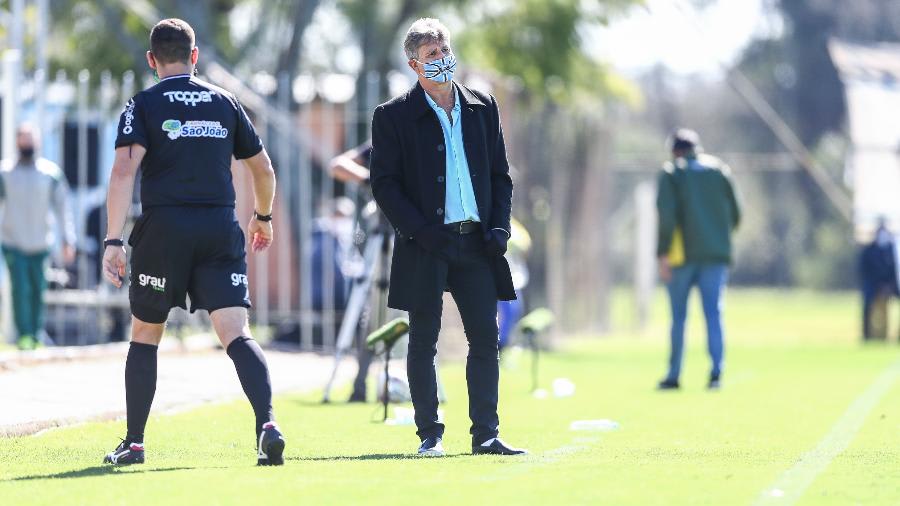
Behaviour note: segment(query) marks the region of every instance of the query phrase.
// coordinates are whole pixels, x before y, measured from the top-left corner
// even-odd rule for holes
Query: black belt
[[[443,225],[445,228],[454,233],[462,235],[470,234],[481,230],[481,226],[480,222],[472,221],[464,221],[460,222],[456,222]]]

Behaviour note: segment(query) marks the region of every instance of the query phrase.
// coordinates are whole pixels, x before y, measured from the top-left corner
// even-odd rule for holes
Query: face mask
[[[19,152],[20,158],[25,159],[32,159],[34,155],[35,149],[34,151],[34,147],[24,147],[19,149]]]
[[[423,73],[425,77],[435,82],[442,83],[451,81],[457,64],[457,60],[453,54],[425,63],[419,62],[422,66]]]

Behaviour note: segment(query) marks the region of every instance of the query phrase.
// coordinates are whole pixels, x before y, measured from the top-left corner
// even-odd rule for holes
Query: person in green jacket
[[[687,302],[691,288],[696,285],[700,291],[707,327],[708,350],[712,361],[708,388],[717,390],[720,386],[724,353],[722,320],[723,293],[732,259],[732,233],[740,222],[740,209],[730,175],[730,169],[718,158],[702,153],[698,133],[687,129],[679,129],[672,136],[671,145],[673,160],[665,164],[659,176],[657,202],[658,218],[658,242],[657,253],[660,278],[666,283],[672,309],[671,348],[667,374],[657,387],[662,390],[678,389],[682,362]]]

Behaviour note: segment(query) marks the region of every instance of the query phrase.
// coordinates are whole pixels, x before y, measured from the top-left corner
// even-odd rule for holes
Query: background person
[[[886,341],[888,326],[888,308],[890,299],[899,295],[896,260],[896,243],[883,218],[879,222],[874,239],[871,243],[862,248],[859,259],[859,270],[861,279],[863,302],[863,340],[877,339]]]
[[[350,279],[356,259],[353,241],[353,219],[355,208],[353,201],[346,197],[339,197],[335,199],[323,202],[320,216],[315,220],[312,233],[312,264],[315,268],[312,274],[312,305],[314,310],[323,311],[326,307],[342,313],[346,308],[350,289]],[[332,291],[330,302],[325,291],[328,277]]]
[[[32,349],[42,342],[45,307],[43,297],[47,284],[45,274],[48,255],[54,244],[56,235],[51,226],[51,216],[54,215],[60,231],[58,236],[62,245],[63,261],[70,265],[75,259],[75,233],[72,215],[68,206],[69,188],[63,172],[57,164],[38,155],[39,142],[38,133],[27,123],[17,128],[16,139],[18,154],[16,161],[4,160],[0,169],[0,200],[3,204],[2,223],[0,229],[3,255],[9,269],[14,318],[18,335],[17,344],[20,349]]]
[[[410,326],[407,368],[421,455],[443,456],[442,439],[445,425],[438,420],[438,397],[435,364],[444,290],[449,290],[458,305],[469,346],[466,369],[473,454],[520,454],[526,451],[511,447],[498,438],[499,420],[497,412],[499,372],[498,352],[497,301],[515,298],[509,266],[504,257],[510,233],[512,186],[497,103],[492,96],[472,90],[453,81],[456,59],[450,47],[450,33],[437,19],[423,18],[414,22],[405,36],[404,47],[409,67],[417,74],[418,83],[409,91],[376,108],[373,115],[371,172],[374,197],[396,231],[393,253],[388,306],[410,312]]]
[[[235,216],[235,193],[231,171],[232,159],[242,160],[251,173],[256,209],[246,230],[255,253],[270,247],[273,236],[271,217],[276,179],[269,158],[246,113],[233,94],[191,76],[199,56],[192,27],[180,19],[165,19],[152,28],[147,60],[161,82],[130,99],[121,115],[116,142],[116,153],[108,187],[108,222],[103,263],[105,277],[118,288],[126,274],[126,254],[121,236],[130,205],[137,171],[141,167],[141,201],[143,213],[135,224],[128,242],[132,249],[129,295],[132,318],[132,340],[125,366],[127,433],[121,444],[103,460],[117,466],[144,462],[144,431],[156,389],[157,351],[171,307],[186,307],[186,295],[190,295],[191,310],[206,309],[221,343],[234,363],[238,377],[254,411],[259,465],[283,465],[284,439],[274,421],[270,378],[264,355],[250,333],[247,310],[250,306],[246,256],[246,240]]]
[[[527,285],[530,277],[527,262],[527,256],[531,246],[531,237],[524,225],[513,217],[511,221],[511,237],[508,243],[508,250],[505,256],[509,263],[516,296],[514,300],[498,301],[499,348],[501,353],[511,343],[515,328],[525,311],[525,305],[523,299],[523,291]]]
[[[369,168],[372,150],[371,139],[335,157],[330,161],[329,170],[333,178],[346,183],[363,184],[368,185],[370,181],[370,172]],[[366,330],[370,327],[369,323],[373,313],[371,307],[366,307],[360,319],[359,328],[356,339],[357,357],[357,372],[348,402],[365,402],[367,397],[367,382],[368,372],[375,352],[366,345]],[[370,191],[366,190],[364,194],[369,195]],[[360,199],[360,205],[364,204]],[[380,215],[378,219],[384,219]]]
[[[665,164],[658,181],[658,247],[657,252],[660,278],[666,283],[672,311],[671,346],[668,371],[665,377],[657,386],[661,389],[678,389],[681,370],[688,297],[691,289],[695,285],[699,288],[707,329],[708,351],[712,362],[707,388],[719,389],[724,357],[724,342],[722,320],[723,294],[732,257],[732,233],[740,221],[740,209],[730,177],[730,170],[720,159],[701,153],[699,137],[693,130],[680,129],[672,136],[671,149],[673,160]],[[674,266],[670,259],[670,255],[679,259]]]

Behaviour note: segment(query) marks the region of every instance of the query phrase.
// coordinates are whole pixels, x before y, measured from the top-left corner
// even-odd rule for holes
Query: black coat
[[[393,226],[396,234],[392,263],[388,305],[393,308],[410,311],[420,309],[419,302],[430,298],[423,295],[441,291],[438,259],[421,248],[412,238],[419,229],[430,224],[444,223],[446,160],[443,131],[437,115],[427,102],[423,88],[418,83],[407,92],[375,108],[372,129],[371,177],[373,194],[378,204]],[[454,83],[459,93],[464,146],[484,234],[498,227],[510,232],[512,186],[497,103],[493,97]],[[492,260],[493,279],[500,300],[514,300],[515,296],[509,266],[504,256]]]

